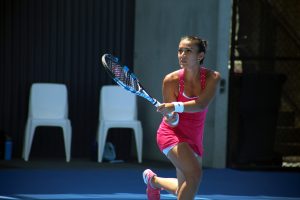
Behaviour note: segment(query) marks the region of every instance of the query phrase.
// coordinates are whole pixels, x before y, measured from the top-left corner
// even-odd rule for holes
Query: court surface
[[[80,200],[124,199],[128,200],[141,199],[146,199],[145,191],[146,187],[142,179],[142,171],[148,167],[152,168],[158,175],[168,177],[175,177],[175,170],[170,165],[159,165],[149,161],[142,164],[132,163],[108,164],[100,164],[89,161],[71,161],[69,164],[62,161],[49,162],[41,161],[32,161],[26,162],[21,161],[0,161],[0,199],[41,199],[70,200],[68,199]],[[209,169],[205,168],[203,177],[199,192],[195,199],[204,200],[293,200],[300,199],[300,171],[258,170],[214,169]],[[161,199],[176,199],[176,197],[165,192],[162,192]]]

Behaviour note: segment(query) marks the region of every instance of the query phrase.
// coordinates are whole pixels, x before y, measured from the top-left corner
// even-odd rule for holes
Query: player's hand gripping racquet
[[[126,90],[134,94],[144,98],[150,102],[150,103],[156,107],[160,106],[162,104],[159,102],[154,98],[149,95],[145,90],[134,73],[130,71],[128,67],[120,63],[118,58],[110,54],[104,54],[102,57],[102,63],[104,67],[108,73],[117,84]],[[167,116],[169,117],[173,116],[171,114]],[[173,125],[176,123],[172,123]],[[178,122],[177,120],[176,125]]]

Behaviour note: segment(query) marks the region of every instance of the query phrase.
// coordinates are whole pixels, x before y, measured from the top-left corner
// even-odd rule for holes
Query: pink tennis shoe
[[[156,176],[156,174],[152,171],[150,169],[146,169],[143,173],[143,179],[145,183],[146,185],[147,183],[147,187],[146,191],[148,200],[160,200],[160,190],[162,189],[156,188],[153,186],[152,187],[151,181],[154,176]]]

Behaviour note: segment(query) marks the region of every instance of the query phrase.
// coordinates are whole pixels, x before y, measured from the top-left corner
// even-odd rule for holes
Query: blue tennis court
[[[0,177],[0,199],[74,199],[78,200],[85,199],[133,199],[146,199],[145,190],[145,185],[142,179],[142,173],[145,168],[150,166],[155,172],[161,176],[175,176],[175,170],[169,165],[153,163],[149,161],[143,164],[129,163],[125,163],[111,164],[107,163],[101,164],[89,161],[73,161],[66,163],[62,161],[48,162],[39,161],[25,162],[20,160],[7,162],[1,160]],[[300,173],[296,171],[290,171],[262,170],[258,171],[252,170],[218,169],[205,169],[202,182],[196,199],[207,200],[268,200],[293,200],[300,199]],[[160,199],[176,199],[176,197],[163,191]]]

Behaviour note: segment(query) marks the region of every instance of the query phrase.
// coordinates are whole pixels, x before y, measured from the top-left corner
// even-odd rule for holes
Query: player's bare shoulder
[[[219,81],[221,78],[221,74],[219,72],[209,69],[207,69],[207,73],[206,78],[208,82],[215,82],[215,83],[219,82]]]
[[[179,70],[172,72],[168,74],[164,77],[164,84],[173,84],[171,85],[175,84],[178,84],[179,82]]]
[[[166,96],[171,97],[169,96],[176,98],[178,96],[179,86],[179,70],[172,72],[166,75],[163,81],[163,92],[165,97],[163,98],[166,98]],[[164,99],[164,101],[169,101],[166,99]]]

